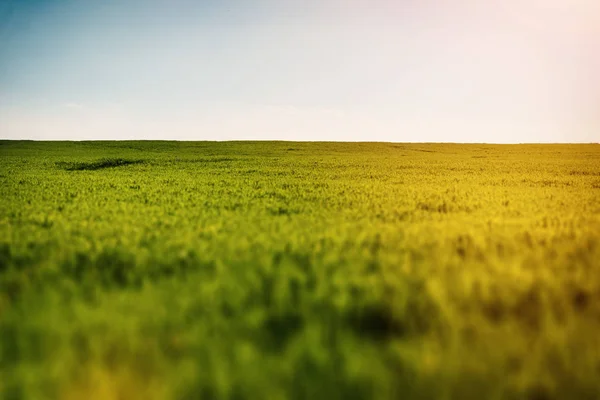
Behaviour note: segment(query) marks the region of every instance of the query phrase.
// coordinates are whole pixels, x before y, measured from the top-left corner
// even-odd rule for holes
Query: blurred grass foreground
[[[0,142],[0,399],[533,399],[600,399],[600,145],[493,145],[253,142]]]

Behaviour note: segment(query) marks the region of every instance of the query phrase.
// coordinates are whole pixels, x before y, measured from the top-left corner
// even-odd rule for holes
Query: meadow
[[[0,399],[17,399],[517,399],[600,399],[600,145],[525,145],[250,142],[50,142],[0,141]]]

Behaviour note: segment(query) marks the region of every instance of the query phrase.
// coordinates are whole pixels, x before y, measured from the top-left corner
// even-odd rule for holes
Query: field
[[[600,145],[495,145],[258,142],[0,142],[0,398],[9,399],[522,399],[600,399]]]

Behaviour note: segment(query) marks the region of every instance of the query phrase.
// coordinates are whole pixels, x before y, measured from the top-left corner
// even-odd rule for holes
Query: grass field
[[[600,399],[600,145],[493,145],[257,142],[0,142],[0,399],[524,399]]]

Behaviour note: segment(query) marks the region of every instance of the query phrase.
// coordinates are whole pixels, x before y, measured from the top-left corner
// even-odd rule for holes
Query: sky
[[[67,140],[163,139],[174,140],[299,140],[510,143],[537,142],[600,142],[600,0],[196,0],[0,0],[0,139]]]

